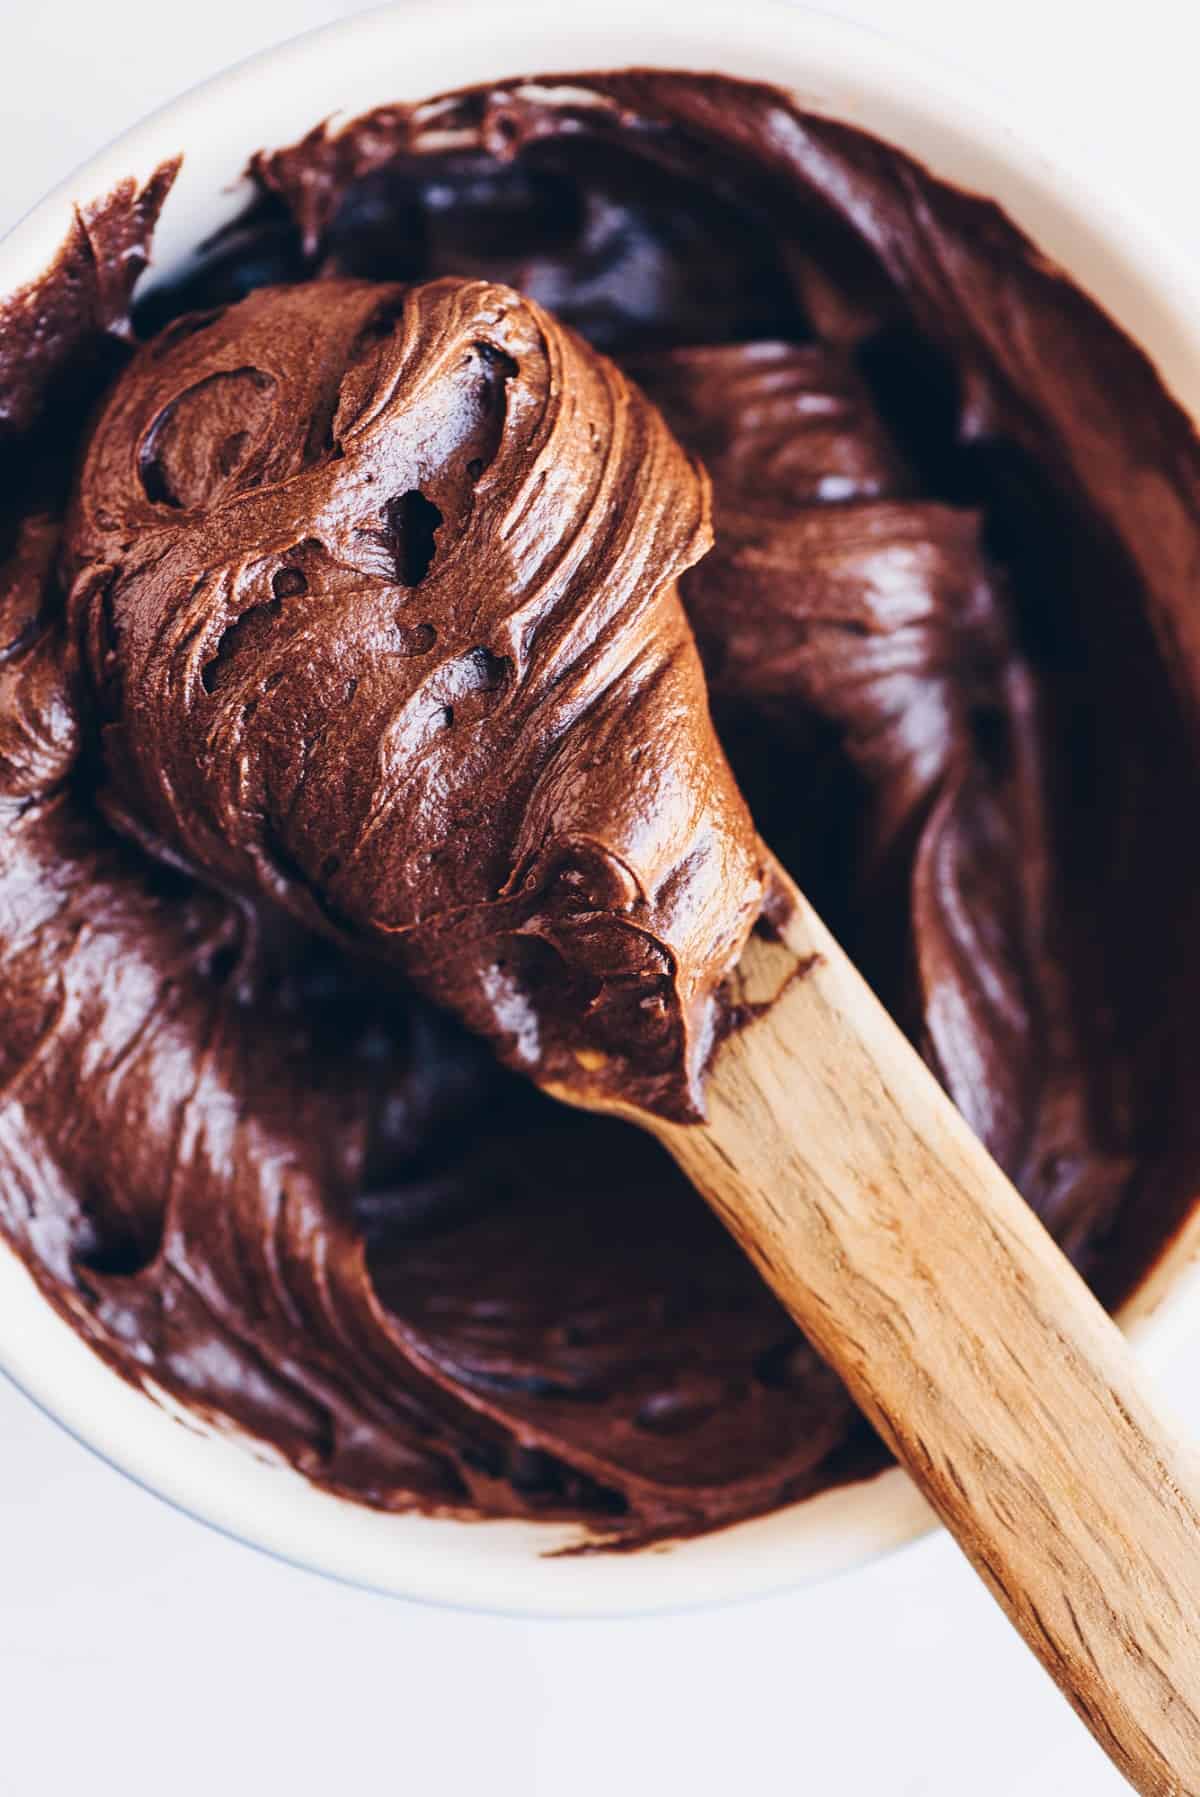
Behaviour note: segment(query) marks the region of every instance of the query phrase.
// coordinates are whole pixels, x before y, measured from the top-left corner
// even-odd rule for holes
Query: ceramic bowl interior
[[[29,214],[0,246],[0,291],[10,291],[44,269],[66,232],[73,205],[101,197],[126,176],[145,178],[162,160],[182,152],[183,168],[164,210],[148,282],[179,269],[196,243],[237,213],[247,198],[242,174],[254,149],[293,141],[320,119],[527,71],[576,71],[634,65],[717,71],[787,86],[811,110],[853,123],[899,145],[950,181],[992,197],[1149,351],[1178,400],[1200,418],[1200,274],[1105,191],[1092,188],[1083,161],[1056,141],[1056,125],[877,34],[779,0],[657,8],[638,0],[607,0],[603,8],[416,0],[342,22],[255,58],[165,107],[87,164]],[[137,1392],[111,1373],[45,1301],[15,1256],[0,1244],[0,1367],[77,1437],[131,1476],[193,1515],[288,1560],[386,1592],[489,1610],[567,1615],[625,1613],[752,1596],[849,1570],[934,1526],[931,1514],[903,1474],[895,1470],[712,1535],[622,1555],[564,1555],[581,1538],[577,1528],[512,1521],[473,1522],[372,1512],[319,1490],[235,1432],[201,1424],[162,1394]],[[1127,1305],[1120,1318],[1147,1354],[1163,1357],[1196,1317],[1200,1213],[1196,1214]]]

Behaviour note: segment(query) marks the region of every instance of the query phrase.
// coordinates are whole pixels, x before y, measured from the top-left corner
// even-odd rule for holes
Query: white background
[[[27,1797],[241,1797],[252,1792],[427,1797],[674,1797],[774,1797],[1101,1797],[1124,1789],[944,1539],[934,1538],[841,1582],[736,1608],[634,1623],[537,1623],[445,1613],[342,1589],[259,1556],[178,1515],[84,1452],[0,1378],[0,1792]],[[1068,126],[1094,159],[1200,251],[1200,122],[1194,109],[1200,24],[1184,23],[1190,0],[848,0],[843,10],[915,40],[993,81],[1060,100]],[[152,106],[270,41],[355,10],[313,0],[0,0],[0,233],[75,164]],[[1200,1434],[1200,1338],[1163,1381],[1167,1394]]]

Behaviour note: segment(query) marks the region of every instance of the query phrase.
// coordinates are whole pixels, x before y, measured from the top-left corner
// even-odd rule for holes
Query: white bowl
[[[291,142],[328,114],[351,117],[378,104],[524,73],[658,65],[767,80],[792,89],[806,108],[858,125],[902,147],[946,179],[990,196],[1149,352],[1176,398],[1200,419],[1200,271],[1152,234],[1056,142],[1056,123],[1023,111],[1013,128],[1014,98],[994,96],[894,41],[829,16],[768,0],[690,0],[686,7],[657,8],[641,0],[608,0],[602,8],[416,0],[330,26],[252,59],[156,113],[86,164],[30,213],[0,245],[0,293],[40,274],[66,233],[73,209],[182,151],[184,162],[156,233],[154,279],[244,204],[243,171],[253,150]],[[170,1400],[136,1391],[107,1369],[42,1297],[19,1261],[0,1240],[0,1367],[78,1438],[132,1477],[195,1516],[280,1557],[378,1590],[462,1606],[563,1615],[627,1613],[755,1595],[845,1571],[934,1527],[933,1516],[901,1471],[894,1470],[710,1536],[623,1555],[565,1556],[554,1552],[580,1539],[574,1527],[510,1521],[472,1522],[376,1513],[321,1491],[236,1433],[204,1427]],[[1147,1354],[1160,1359],[1197,1316],[1199,1209],[1122,1312],[1121,1320]]]

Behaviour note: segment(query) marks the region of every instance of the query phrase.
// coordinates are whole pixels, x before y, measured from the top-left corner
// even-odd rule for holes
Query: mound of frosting
[[[761,906],[761,850],[709,721],[703,674],[674,580],[710,543],[707,483],[653,408],[614,365],[509,288],[450,278],[410,288],[341,280],[261,290],[215,315],[187,315],[138,353],[111,390],[86,451],[65,544],[72,618],[98,696],[113,820],[226,890],[268,897],[349,947],[391,961],[538,1078],[602,1084],[686,1115],[697,1106],[715,994]]]
[[[997,211],[864,134],[805,114],[785,95],[712,77],[637,71],[501,85],[385,110],[255,160],[255,204],[180,277],[124,309],[170,169],[83,212],[46,280],[0,304],[0,1223],[53,1302],[119,1372],[256,1433],[312,1478],[375,1505],[582,1520],[593,1539],[629,1545],[733,1522],[880,1463],[846,1396],[655,1144],[613,1121],[567,1112],[505,1066],[579,1065],[556,1006],[581,979],[611,1026],[605,1072],[669,1107],[692,1101],[718,952],[690,932],[726,854],[754,890],[759,854],[723,772],[696,814],[678,805],[667,697],[694,692],[690,649],[655,660],[678,626],[676,586],[700,649],[717,733],[754,818],[1050,1229],[1110,1302],[1151,1263],[1200,1191],[1200,959],[1195,953],[1200,797],[1200,448],[1145,356]],[[544,369],[571,358],[630,500],[615,516],[573,484],[514,541],[504,508],[542,426],[576,449],[587,422]],[[616,554],[608,528],[654,548],[622,590],[620,625],[651,659],[573,661],[570,609],[598,603],[572,553]],[[661,803],[679,831],[657,858],[637,824]],[[543,858],[512,824],[541,794]],[[570,711],[570,684],[598,698],[598,739]],[[475,977],[489,959],[520,984],[520,1004]],[[653,1006],[615,1058],[631,989]],[[655,458],[671,511],[622,458]],[[541,649],[575,670],[560,690],[540,683]],[[458,974],[440,951],[468,917]],[[583,802],[596,777],[607,783],[602,818]],[[686,746],[709,727],[688,697]],[[701,465],[711,479],[713,544],[707,542]]]

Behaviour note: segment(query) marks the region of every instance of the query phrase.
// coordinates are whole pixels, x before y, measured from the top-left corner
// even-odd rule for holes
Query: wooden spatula
[[[659,1137],[741,1243],[807,1336],[837,1371],[1106,1752],[1142,1794],[1200,1794],[1200,1464],[1157,1413],[1127,1342],[974,1135],[806,901],[792,886],[794,912],[775,940],[752,937],[737,972],[749,1019],[720,1045],[710,1074],[707,1123],[679,1125],[630,1107],[612,1107]]]
[[[674,583],[710,543],[707,483],[640,392],[532,303],[503,287],[449,278],[402,290],[346,281],[256,292],[195,334],[144,347],[113,388],[93,430],[69,526],[70,620],[104,704],[116,809],[229,890],[266,891],[425,980],[438,1002],[459,1003],[459,985],[435,980],[421,924],[487,910],[495,866],[526,870],[532,847],[587,840],[620,799],[619,784],[580,790],[604,758],[654,743],[613,837],[645,872],[669,868],[686,892],[689,854],[709,870],[701,911],[714,931],[719,864],[750,891],[759,851],[702,706],[702,675]],[[1144,1793],[1200,1793],[1200,1473],[1156,1416],[1125,1344],[799,895],[779,940],[752,939],[740,966],[747,1017],[716,1052],[703,1125],[626,1112],[664,1141],[873,1420],[1108,1752]],[[257,367],[268,368],[279,439],[246,490],[224,468],[228,417],[184,409],[170,442],[172,509],[149,495],[143,465],[168,399],[210,391],[215,372]],[[279,631],[251,632],[230,662],[229,637],[262,614],[265,569],[314,542],[313,583],[291,566]],[[393,504],[416,497],[439,518],[438,562],[410,570]],[[419,586],[424,651],[397,653],[393,622]],[[446,702],[482,654],[508,672],[469,689],[475,712]],[[498,785],[477,786],[489,755],[537,814],[519,819]],[[336,392],[337,455],[310,466],[314,423],[323,441]],[[431,867],[456,831],[450,867],[423,889],[417,866]],[[375,697],[351,707],[344,675],[351,667]],[[693,807],[678,800],[690,768],[706,780]],[[503,436],[468,474],[500,416]],[[655,781],[674,793],[655,816]],[[229,685],[202,676],[231,665]]]

